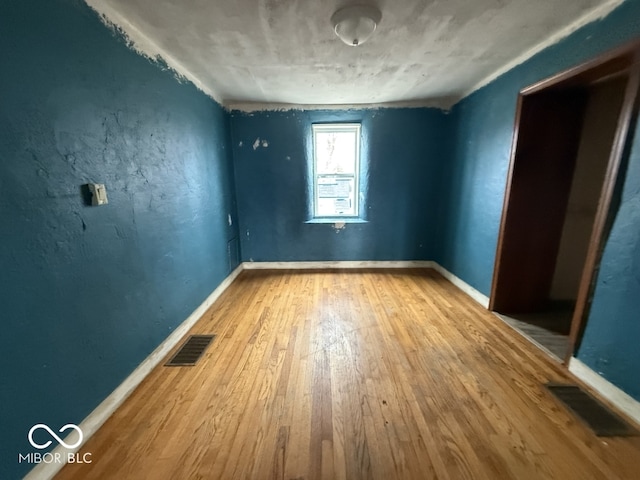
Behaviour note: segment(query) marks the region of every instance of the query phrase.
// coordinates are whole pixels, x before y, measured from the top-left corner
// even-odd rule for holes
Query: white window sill
[[[350,224],[359,223],[363,224],[364,223],[368,223],[368,221],[358,217],[320,217],[316,218],[312,218],[304,222],[310,224],[330,224],[341,223]]]

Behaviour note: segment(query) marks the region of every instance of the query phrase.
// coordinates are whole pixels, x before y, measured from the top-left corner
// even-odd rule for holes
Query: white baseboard
[[[433,268],[453,284],[485,308],[488,308],[489,304],[489,298],[450,272],[440,265],[434,262]]]
[[[586,365],[576,358],[572,357],[569,363],[568,368],[570,372],[585,383],[590,386],[603,397],[640,426],[640,402],[636,400],[617,387]]]
[[[243,262],[243,268],[247,270],[262,269],[329,269],[333,268],[342,269],[375,268],[434,268],[434,262],[428,261],[304,261],[300,262]]]
[[[83,442],[74,449],[66,449],[60,445],[51,452],[54,456],[57,452],[62,462],[41,463],[34,467],[23,479],[28,480],[41,480],[53,478],[65,464],[68,453],[74,453],[81,449],[84,444],[104,423],[129,396],[135,389],[180,341],[191,328],[237,277],[244,268],[240,265],[208,296],[202,304],[195,309],[189,317],[185,320],[100,404],[78,425],[83,433]],[[74,432],[64,439],[66,444],[74,444],[78,435]]]

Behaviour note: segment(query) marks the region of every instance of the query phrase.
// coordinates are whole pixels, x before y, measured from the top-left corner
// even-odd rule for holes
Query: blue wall
[[[391,260],[433,260],[436,239],[437,211],[441,167],[446,156],[447,115],[436,109],[417,108],[332,111],[269,111],[250,114],[234,111],[231,116],[233,151],[239,214],[242,260],[247,261]],[[344,229],[337,229],[331,224],[308,223],[308,163],[310,154],[311,126],[313,122],[362,122],[363,158],[369,163],[366,202],[363,206],[366,223],[347,223]],[[258,138],[268,144],[254,149],[253,145]]]
[[[640,126],[636,128],[635,137],[619,207],[615,213],[615,219],[605,248],[588,322],[578,356],[579,359],[636,399],[640,400],[640,280]]]
[[[509,158],[517,96],[520,89],[581,62],[640,35],[640,0],[628,0],[603,20],[588,25],[561,42],[545,50],[460,102],[452,110],[453,133],[452,156],[443,174],[448,186],[439,217],[441,231],[436,260],[449,270],[486,295],[490,293],[491,282]],[[638,229],[637,198],[638,181],[631,172],[637,171],[639,140],[636,134],[634,152],[625,188],[625,202],[618,213],[614,229],[607,244],[588,325],[578,358],[635,398],[640,400],[640,351],[636,345],[639,331],[640,291],[637,269],[633,270],[628,258],[638,258]]]
[[[227,242],[238,234],[227,222],[228,213],[235,219],[232,163],[230,158],[228,116],[218,105],[189,84],[177,82],[172,73],[135,54],[105,26],[83,2],[75,0],[17,0],[0,2],[0,252],[0,303],[2,311],[0,406],[0,479],[13,479],[28,472],[30,465],[18,465],[18,454],[35,451],[27,442],[27,431],[36,423],[45,422],[55,429],[69,422],[80,422],[213,291],[235,265],[228,265]],[[96,208],[83,204],[80,186],[89,182],[106,183],[110,204]]]

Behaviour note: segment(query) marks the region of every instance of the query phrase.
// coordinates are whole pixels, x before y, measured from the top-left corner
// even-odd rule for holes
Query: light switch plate
[[[99,184],[89,183],[88,186],[92,194],[92,205],[103,205],[108,204],[108,201],[105,184]]]

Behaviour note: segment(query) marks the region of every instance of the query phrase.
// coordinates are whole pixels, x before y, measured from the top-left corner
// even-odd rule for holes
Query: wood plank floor
[[[57,479],[402,479],[604,479],[640,479],[640,440],[636,438],[599,438],[563,408],[542,385],[546,382],[572,381],[564,369],[432,270],[370,271],[244,271],[190,333],[218,335],[196,367],[158,367],[81,450],[92,453],[93,464],[67,464]]]

